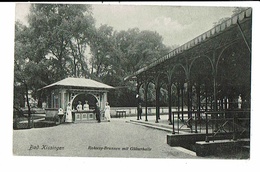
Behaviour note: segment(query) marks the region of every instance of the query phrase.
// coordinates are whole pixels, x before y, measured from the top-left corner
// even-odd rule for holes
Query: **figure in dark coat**
[[[139,103],[138,108],[138,113],[137,111],[138,115],[137,121],[138,120],[143,118],[141,118],[142,114],[142,108],[141,103]]]
[[[96,103],[95,110],[96,116],[96,120],[100,123],[101,122],[100,117],[101,116],[99,103]]]

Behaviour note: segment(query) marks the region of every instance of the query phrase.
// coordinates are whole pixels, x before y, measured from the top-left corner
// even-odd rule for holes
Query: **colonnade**
[[[183,118],[184,107],[187,107],[188,118],[191,116],[192,110],[196,109],[199,112],[202,108],[206,111],[210,110],[214,111],[231,108],[250,108],[251,80],[251,35],[252,25],[251,10],[243,11],[234,21],[234,17],[230,19],[232,24],[225,23],[225,28],[219,31],[217,27],[205,33],[205,40],[203,34],[178,48],[151,64],[139,70],[127,78],[128,79],[134,76],[137,78],[137,94],[139,94],[141,86],[144,91],[144,95],[141,101],[145,107],[145,120],[148,120],[147,102],[148,100],[149,84],[153,84],[155,88],[156,122],[158,124],[160,117],[160,90],[164,87],[167,91],[169,114],[168,121],[172,124],[172,107],[174,102]],[[239,96],[242,101],[242,107],[238,107],[238,101]]]

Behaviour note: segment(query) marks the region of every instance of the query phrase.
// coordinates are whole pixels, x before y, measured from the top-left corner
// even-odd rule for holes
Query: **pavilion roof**
[[[114,87],[108,85],[91,79],[81,78],[75,78],[69,77],[54,83],[46,86],[41,89],[44,89],[56,86],[71,87],[75,87],[79,88],[80,87],[85,88],[102,89],[114,89]]]

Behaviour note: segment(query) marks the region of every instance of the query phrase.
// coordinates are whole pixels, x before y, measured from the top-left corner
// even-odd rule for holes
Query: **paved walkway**
[[[202,157],[197,157],[194,152],[188,150],[180,147],[170,147],[166,142],[166,138],[167,132],[129,123],[130,120],[136,117],[128,117],[126,118],[112,118],[111,122],[104,122],[98,123],[94,122],[90,123],[66,124],[62,124],[58,126],[43,128],[36,128],[21,130],[13,130],[13,151],[14,155],[39,156],[66,156],[89,157],[106,157],[137,158],[159,158],[198,159]]]

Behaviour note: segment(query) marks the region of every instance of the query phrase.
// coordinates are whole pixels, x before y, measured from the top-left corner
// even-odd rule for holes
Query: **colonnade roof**
[[[211,29],[205,32],[191,40],[175,49],[164,56],[154,61],[148,65],[138,70],[131,75],[128,76],[124,78],[125,81],[130,80],[136,79],[136,75],[137,76],[153,68],[159,64],[177,56],[183,52],[188,50],[197,45],[202,44],[209,39],[220,33],[224,32],[233,25],[238,24],[236,23],[240,22],[246,18],[248,18],[252,17],[252,8],[248,8],[240,13],[228,19],[217,25]]]

